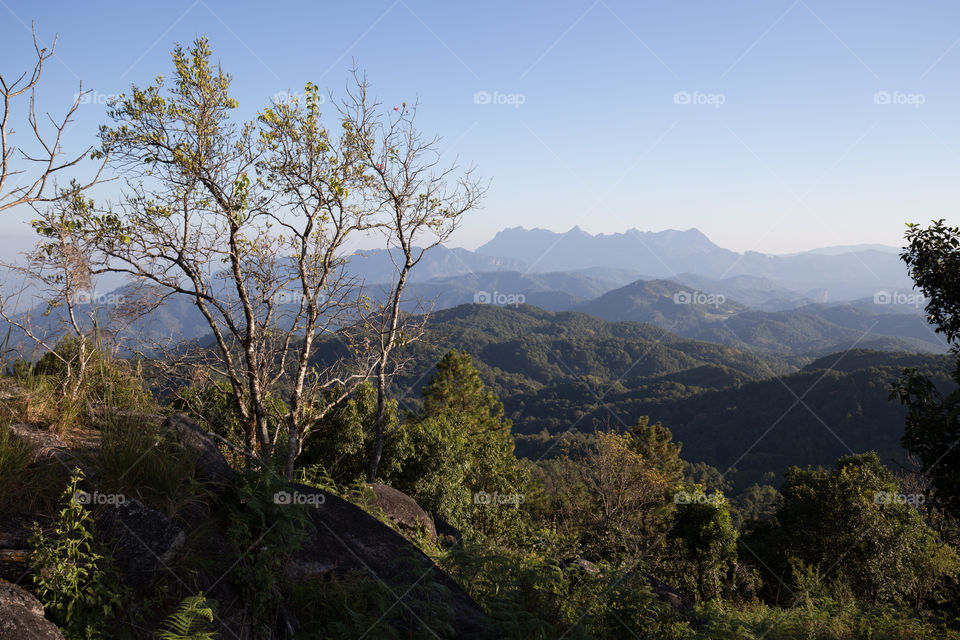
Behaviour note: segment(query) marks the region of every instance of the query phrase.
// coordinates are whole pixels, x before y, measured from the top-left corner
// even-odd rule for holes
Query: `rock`
[[[482,608],[458,585],[407,539],[360,508],[328,492],[300,484],[290,484],[288,491],[299,493],[297,503],[315,505],[308,511],[314,530],[298,551],[293,553],[287,570],[290,578],[301,581],[327,574],[341,575],[352,572],[365,573],[388,584],[398,596],[413,588],[443,586],[446,592],[441,603],[450,607],[453,614],[449,622],[453,627],[457,638],[478,637],[490,622]],[[421,610],[417,615],[424,619],[436,617]],[[416,599],[410,600],[416,610]],[[405,635],[411,630],[398,630]]]
[[[572,567],[579,569],[586,573],[594,575],[599,574],[599,568],[593,563],[588,560],[581,558],[570,558],[559,561],[560,568],[565,570]]]
[[[127,499],[121,504],[111,506],[97,520],[98,537],[105,543],[126,584],[135,591],[141,592],[152,584],[174,559],[185,542],[185,532],[162,514],[133,499]]]
[[[8,426],[11,434],[33,447],[34,453],[32,463],[36,465],[58,462],[66,468],[71,469],[78,467],[84,471],[88,478],[96,476],[94,472],[84,463],[77,456],[66,441],[49,431],[24,424],[14,423]]]
[[[643,575],[648,581],[654,594],[661,600],[669,604],[676,610],[684,614],[688,614],[694,611],[695,606],[692,600],[685,596],[676,589],[653,576],[645,573]]]
[[[188,416],[181,414],[176,414],[167,418],[163,426],[174,433],[178,442],[185,448],[195,461],[198,472],[209,479],[220,482],[232,482],[236,477],[236,473],[222,454],[213,439]]]
[[[42,604],[26,591],[17,585],[4,581],[0,581],[0,640],[64,640],[63,636],[56,626],[44,618],[44,610]]]
[[[378,483],[367,484],[373,493],[373,498],[367,502],[367,506],[376,509],[381,509],[388,519],[396,525],[406,537],[410,538],[419,535],[421,531],[426,533],[431,543],[436,542],[437,534],[434,523],[425,510],[422,509],[418,503],[405,493],[386,485]]]

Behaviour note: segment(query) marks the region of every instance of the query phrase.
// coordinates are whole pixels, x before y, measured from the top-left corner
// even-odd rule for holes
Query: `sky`
[[[698,228],[720,246],[742,252],[789,253],[825,246],[870,243],[901,245],[906,222],[944,218],[955,223],[960,193],[960,4],[951,2],[799,0],[715,1],[706,0],[535,2],[384,1],[247,3],[209,0],[77,3],[0,0],[0,73],[12,77],[32,67],[31,21],[44,47],[60,36],[38,92],[38,104],[55,114],[63,112],[80,86],[92,91],[68,133],[69,151],[94,143],[97,125],[106,122],[106,97],[170,73],[170,49],[207,35],[215,56],[231,75],[241,117],[250,118],[275,96],[298,91],[309,81],[342,96],[353,62],[366,72],[374,93],[387,106],[419,100],[418,125],[425,134],[441,136],[445,160],[473,167],[491,183],[483,208],[470,214],[448,244],[474,249],[505,227],[540,227],[563,232],[576,225],[591,233]],[[0,253],[28,242],[30,209],[20,209],[0,218]],[[107,199],[117,183],[99,192]]]

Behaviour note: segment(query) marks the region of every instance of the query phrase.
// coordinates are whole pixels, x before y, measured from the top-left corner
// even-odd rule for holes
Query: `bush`
[[[110,588],[118,582],[107,570],[108,560],[94,549],[92,519],[89,513],[77,499],[79,482],[84,478],[82,472],[76,468],[62,496],[62,508],[48,535],[36,524],[29,542],[33,550],[30,557],[38,597],[45,607],[46,613],[61,629],[69,640],[89,640],[102,637],[108,623],[121,606],[121,594]]]

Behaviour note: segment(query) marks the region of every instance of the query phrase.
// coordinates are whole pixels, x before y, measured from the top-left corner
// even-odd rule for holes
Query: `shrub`
[[[82,472],[76,468],[68,483],[61,500],[62,508],[48,535],[36,524],[29,542],[33,550],[30,558],[37,594],[44,606],[47,614],[63,631],[68,640],[89,640],[102,637],[105,627],[121,605],[121,594],[111,590],[110,585],[116,583],[107,568],[108,561],[94,549],[92,519],[89,513],[77,499],[79,482],[84,478]]]

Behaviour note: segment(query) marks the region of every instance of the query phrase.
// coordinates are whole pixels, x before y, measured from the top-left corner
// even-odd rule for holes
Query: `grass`
[[[731,639],[742,640],[761,638],[768,640],[794,640],[800,638],[808,640],[960,640],[960,632],[946,626],[946,620],[939,620],[928,613],[922,613],[904,607],[859,605],[852,603],[783,609],[755,603],[726,608],[721,612],[717,607],[707,606],[699,612],[711,622],[691,638]]]
[[[0,512],[30,512],[35,511],[48,512],[56,505],[57,497],[67,472],[54,461],[35,464],[37,448],[34,444],[17,436],[13,433],[8,423],[0,424]]]
[[[134,498],[172,518],[185,507],[202,502],[209,491],[208,485],[196,477],[195,466],[185,450],[165,433],[159,425],[145,416],[109,417],[100,430],[100,446],[89,452],[88,462],[98,473],[102,490],[122,494],[127,498]]]

